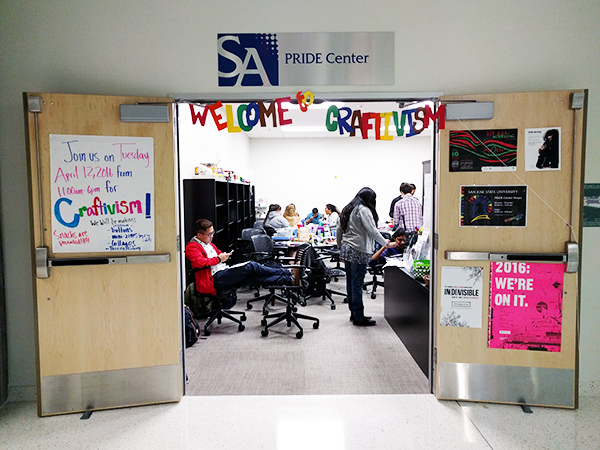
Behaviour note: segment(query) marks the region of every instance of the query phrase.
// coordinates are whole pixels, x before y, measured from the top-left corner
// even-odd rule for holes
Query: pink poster
[[[565,264],[554,264],[511,262],[491,262],[488,340],[489,348],[517,349],[559,352],[561,347],[562,299]]]

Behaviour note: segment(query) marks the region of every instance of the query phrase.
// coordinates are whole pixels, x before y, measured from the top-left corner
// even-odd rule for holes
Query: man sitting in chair
[[[190,261],[193,269],[200,269],[195,272],[196,290],[204,294],[216,295],[218,291],[246,286],[255,286],[294,285],[294,278],[289,270],[281,268],[273,268],[251,261],[229,267],[225,263],[232,253],[222,253],[212,242],[214,234],[214,228],[212,222],[206,219],[199,219],[195,224],[196,236],[191,239],[186,246],[185,251],[186,258]]]

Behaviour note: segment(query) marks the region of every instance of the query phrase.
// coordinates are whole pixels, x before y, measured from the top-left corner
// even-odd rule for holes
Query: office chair
[[[306,287],[303,292],[305,300],[311,297],[321,297],[324,301],[327,297],[331,303],[331,309],[335,311],[336,307],[332,294],[341,295],[346,303],[346,294],[328,288],[327,285],[331,282],[332,278],[346,276],[343,270],[327,267],[323,261],[327,256],[319,258],[313,246],[307,243],[303,248],[302,254],[299,247],[298,253],[301,254],[300,265],[309,268],[306,272]]]
[[[293,324],[300,330],[296,332],[296,338],[300,340],[303,336],[303,327],[299,324],[298,319],[313,320],[313,329],[318,329],[320,323],[318,318],[297,313],[297,309],[294,305],[296,300],[298,297],[294,295],[294,292],[299,292],[302,288],[299,286],[286,286],[282,287],[286,300],[286,308],[285,312],[271,314],[265,315],[261,321],[261,326],[265,326],[264,330],[261,330],[261,335],[264,337],[268,336],[270,327],[285,320],[288,327],[289,327]],[[275,319],[270,322],[268,322],[268,319]]]
[[[276,232],[275,228],[274,228],[270,226],[263,226],[264,229],[269,237],[272,237]]]
[[[370,295],[371,299],[376,299],[376,290],[378,286],[384,287],[384,282],[378,279],[378,277],[384,278],[383,268],[386,262],[379,262],[373,261],[367,266],[367,270],[370,275],[372,275],[372,280],[363,283],[363,290],[367,290],[367,286],[373,286]],[[391,239],[391,234],[384,231],[380,233],[387,239]],[[376,251],[377,250],[382,247],[377,245]]]
[[[186,290],[186,298],[188,293],[188,289],[192,291],[194,298],[191,303],[196,302],[196,304],[188,305],[194,313],[194,317],[198,320],[207,319],[203,327],[203,335],[210,336],[211,332],[208,327],[216,320],[219,325],[223,319],[228,319],[238,324],[238,331],[244,331],[245,327],[242,322],[246,321],[246,317],[245,312],[230,310],[237,303],[237,295],[235,289],[218,292],[216,296],[209,294],[201,293],[196,289],[195,281],[190,284]],[[197,304],[204,305],[209,311],[203,313],[195,314],[198,310]],[[192,269],[189,274],[195,273],[198,269]],[[233,317],[233,315],[240,315],[240,319]]]
[[[248,253],[253,260],[264,265],[274,267],[283,267],[281,260],[290,260],[290,258],[283,258],[278,256],[274,248],[272,239],[266,234],[256,234],[251,236],[251,247],[252,251]],[[255,296],[256,298],[248,300],[246,305],[249,310],[254,306],[251,303],[264,300],[263,309],[263,314],[267,314],[267,306],[270,304],[274,305],[276,301],[287,303],[287,299],[276,292],[280,287],[273,286],[265,288],[270,292],[261,296]],[[257,287],[257,293],[259,292]]]
[[[234,241],[234,249],[235,251],[232,259],[235,264],[251,260],[253,259],[250,254],[253,250],[251,236],[259,234],[266,234],[263,229],[255,228],[243,228],[240,237]]]
[[[384,287],[384,282],[377,279],[379,277],[383,278],[383,268],[386,263],[378,263],[374,261],[367,266],[367,272],[372,276],[372,280],[364,282],[363,286],[363,290],[367,290],[367,286],[373,286],[370,295],[371,299],[375,299],[377,286]]]

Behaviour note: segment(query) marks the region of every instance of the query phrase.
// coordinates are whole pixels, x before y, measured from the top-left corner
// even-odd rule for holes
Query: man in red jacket
[[[199,269],[195,272],[196,288],[200,293],[214,295],[219,291],[248,285],[255,286],[294,285],[294,278],[289,270],[282,268],[271,268],[252,261],[229,267],[225,263],[232,253],[223,253],[211,242],[214,235],[214,228],[212,222],[206,219],[199,219],[195,225],[196,236],[190,240],[186,246],[185,253],[186,257],[191,263],[192,268]]]

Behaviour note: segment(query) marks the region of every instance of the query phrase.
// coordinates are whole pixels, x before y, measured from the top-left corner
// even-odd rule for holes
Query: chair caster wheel
[[[268,336],[269,333],[268,330],[261,330],[261,335],[264,337]]]
[[[238,327],[238,331],[240,331],[241,332],[245,330],[245,326],[242,324],[241,323]]]
[[[292,311],[295,312],[299,311],[298,310],[298,308],[296,307],[292,307]]]
[[[365,286],[363,286],[363,290],[366,291],[367,289],[367,287]]]
[[[303,333],[302,331],[298,331],[296,334],[297,339],[301,339],[303,337]]]
[[[313,329],[317,329],[319,328],[319,324],[320,323],[316,322],[314,323],[313,324]]]
[[[251,303],[247,303],[247,309],[250,310],[254,307],[253,306]]]
[[[334,304],[331,305],[331,310],[335,310],[336,309],[336,305]]]
[[[343,301],[343,303],[347,304],[348,302],[347,298],[344,298]]]
[[[259,297],[260,295],[260,293],[259,292],[255,292],[254,295],[254,297]]]
[[[261,321],[261,326],[265,326],[267,325],[267,321],[268,320],[264,319],[262,320]]]
[[[210,330],[206,329],[208,330],[204,330],[204,336],[210,336],[211,333]]]
[[[370,297],[372,298],[370,299],[376,299],[376,294],[375,293],[371,293]]]
[[[243,322],[247,320],[247,317],[244,315],[243,314],[240,318],[241,321]]]

